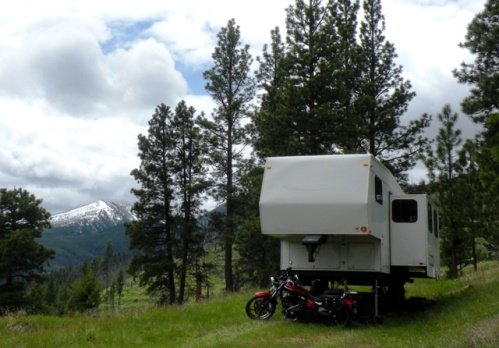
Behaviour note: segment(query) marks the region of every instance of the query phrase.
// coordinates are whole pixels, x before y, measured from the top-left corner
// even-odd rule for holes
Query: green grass
[[[482,264],[478,272],[468,272],[459,280],[418,280],[407,286],[407,296],[423,296],[435,300],[436,304],[426,311],[387,315],[382,325],[364,325],[357,323],[351,328],[330,327],[319,324],[302,324],[286,320],[278,313],[268,321],[253,321],[248,319],[244,312],[245,302],[253,293],[246,292],[228,296],[219,296],[198,304],[193,303],[181,307],[155,308],[150,305],[125,307],[119,311],[61,317],[13,315],[0,318],[0,346],[5,347],[228,347],[447,347],[499,347],[499,262]]]

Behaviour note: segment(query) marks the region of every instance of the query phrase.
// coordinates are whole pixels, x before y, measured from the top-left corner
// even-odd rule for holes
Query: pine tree
[[[139,219],[127,225],[131,246],[138,251],[131,262],[130,271],[133,275],[138,276],[142,285],[147,285],[149,291],[158,291],[162,293],[159,303],[183,303],[185,295],[186,277],[188,268],[202,252],[201,238],[198,233],[196,218],[201,202],[201,195],[206,188],[204,161],[205,147],[200,129],[195,123],[195,109],[188,107],[184,101],[180,101],[174,112],[164,104],[160,104],[149,123],[148,137],[139,134],[139,156],[141,160],[140,168],[133,170],[132,174],[141,185],[141,189],[131,189],[139,201],[132,207]]]
[[[186,102],[182,101],[177,104],[171,126],[175,140],[174,157],[174,170],[176,179],[174,184],[179,203],[178,222],[179,220],[180,243],[179,257],[181,261],[179,272],[179,289],[177,302],[180,304],[184,302],[185,298],[186,277],[189,266],[195,267],[197,261],[203,252],[202,239],[196,219],[201,203],[201,194],[207,189],[207,182],[205,178],[207,171],[204,165],[206,161],[205,157],[206,149],[201,131],[195,123],[195,108],[186,106]]]
[[[45,298],[44,300],[49,310],[47,311],[51,312],[55,312],[57,308],[60,288],[56,282],[55,276],[51,275],[50,275],[46,284]]]
[[[104,279],[104,285],[106,290],[110,287],[111,283],[112,262],[113,254],[112,242],[108,241],[103,252],[100,268],[101,268]]]
[[[358,0],[339,0],[329,3],[328,8],[329,13],[327,26],[331,28],[336,34],[333,42],[328,45],[328,61],[333,61],[337,63],[330,65],[330,73],[334,78],[329,89],[330,107],[335,112],[334,124],[330,125],[335,129],[335,147],[345,153],[353,153],[359,151],[357,140],[362,129],[359,129],[359,116],[361,112],[361,105],[358,98],[360,86],[362,82],[362,65],[363,53],[358,41],[358,24],[357,19],[360,6]]]
[[[234,291],[232,250],[235,236],[235,229],[233,221],[234,204],[233,199],[237,178],[236,166],[241,157],[245,147],[249,142],[248,135],[241,122],[248,115],[248,107],[254,95],[254,81],[249,75],[252,60],[248,45],[242,46],[240,39],[240,30],[233,18],[227,24],[217,35],[218,39],[217,45],[213,54],[213,67],[204,72],[204,77],[207,81],[205,89],[214,100],[217,106],[213,115],[213,121],[204,118],[198,123],[207,131],[210,150],[210,163],[213,167],[215,195],[226,207],[226,219],[222,238],[225,252],[225,283],[226,291]]]
[[[400,126],[400,117],[407,109],[409,103],[415,95],[411,90],[411,82],[402,78],[402,67],[394,63],[397,56],[394,45],[387,41],[383,33],[385,29],[385,24],[380,0],[364,0],[363,4],[364,16],[360,30],[360,43],[362,50],[362,69],[358,105],[361,105],[359,124],[364,131],[357,136],[359,149],[372,154],[386,164],[394,174],[398,175],[415,165],[417,154],[421,152],[427,141],[422,134],[425,128],[429,125],[430,117],[425,114],[419,119],[411,121],[407,126]]]
[[[499,255],[499,198],[497,194],[499,191],[499,113],[489,116],[485,123],[485,131],[483,134],[483,143],[481,147],[478,160],[480,168],[480,178],[484,186],[487,190],[485,191],[486,195],[487,206],[490,213],[490,223],[488,239],[489,246]]]
[[[100,286],[91,267],[86,262],[82,267],[83,274],[81,278],[72,284],[69,296],[68,304],[68,308],[73,311],[77,311],[81,312],[90,310],[98,307],[101,301],[100,294]]]
[[[476,15],[472,22],[468,25],[465,43],[460,43],[460,47],[468,49],[476,57],[473,63],[462,63],[460,69],[453,71],[459,82],[472,85],[469,96],[465,98],[462,104],[463,111],[472,117],[476,122],[482,122],[491,115],[495,114],[499,112],[499,23],[498,19],[499,13],[499,2],[496,0],[488,0],[483,11]]]
[[[118,308],[121,304],[121,297],[123,296],[124,286],[124,277],[123,272],[121,269],[118,274],[118,276],[115,283],[116,283],[116,292],[118,296]]]
[[[263,50],[262,57],[256,57],[260,67],[256,73],[257,83],[262,92],[259,96],[260,102],[260,107],[253,117],[253,121],[256,133],[253,142],[256,151],[261,158],[287,153],[289,133],[286,124],[286,120],[283,115],[277,112],[282,102],[280,95],[287,74],[284,66],[285,62],[285,47],[281,37],[280,31],[277,27],[271,31],[271,43],[269,52],[269,45],[265,44]]]
[[[42,231],[50,226],[48,219],[50,215],[41,205],[42,201],[38,199],[27,191],[22,189],[8,190],[1,187],[0,195],[0,312],[9,309],[17,309],[30,304],[25,295],[28,285],[42,276],[45,263],[54,256],[54,252],[37,243],[37,239],[41,237]]]
[[[487,207],[489,207],[490,220],[495,222],[489,226],[489,234],[488,238],[491,248],[499,251],[499,198],[497,194],[499,190],[499,83],[499,3],[495,0],[488,0],[485,4],[483,11],[477,14],[468,26],[465,41],[459,46],[468,50],[474,55],[474,62],[470,63],[463,62],[460,68],[453,71],[459,82],[471,85],[470,95],[465,98],[461,104],[463,111],[475,121],[484,125],[483,139],[478,157],[478,163],[480,167],[480,179],[483,184],[487,197]]]
[[[111,308],[114,309],[115,307],[116,286],[116,282],[112,282],[110,286],[107,295],[108,293],[108,302]]]
[[[286,44],[282,44],[277,30],[272,31],[271,53],[265,45],[257,76],[260,86],[263,90],[260,107],[254,118],[256,132],[255,147],[259,156],[370,152],[382,160],[398,175],[414,165],[416,156],[421,150],[426,141],[422,132],[429,124],[431,117],[424,115],[405,126],[400,125],[400,117],[407,109],[408,104],[414,95],[409,82],[401,78],[402,68],[395,63],[396,54],[394,46],[383,37],[384,23],[380,1],[372,0],[363,2],[364,15],[359,36],[357,29],[357,18],[359,10],[359,1],[344,0],[330,1],[325,5],[320,0],[298,1],[287,9]]]
[[[259,86],[263,91],[260,108],[255,116],[255,127],[258,135],[255,140],[255,147],[260,157],[280,155],[315,154],[333,153],[341,149],[347,149],[351,131],[356,127],[351,116],[356,113],[353,107],[354,89],[358,80],[358,56],[360,52],[356,40],[356,23],[358,4],[347,0],[336,2],[328,1],[326,6],[317,0],[307,2],[300,0],[287,9],[287,27],[286,44],[282,43],[278,27],[271,32],[271,52],[265,44],[262,58],[258,59],[260,65],[257,75]]]
[[[488,238],[494,224],[492,216],[493,212],[488,205],[487,190],[483,182],[480,178],[479,157],[480,149],[480,145],[479,141],[475,141],[467,140],[458,154],[457,170],[459,175],[456,186],[459,193],[461,193],[463,204],[462,209],[463,225],[466,230],[468,236],[474,268],[476,272],[478,267],[478,259],[476,243],[477,239],[481,237]]]
[[[429,171],[430,180],[432,181],[440,214],[441,236],[443,244],[443,251],[449,267],[449,275],[456,278],[458,274],[458,267],[463,256],[466,241],[464,237],[462,205],[458,198],[460,198],[457,181],[458,172],[457,155],[461,141],[461,131],[455,128],[458,117],[458,113],[453,113],[449,105],[445,105],[438,117],[441,124],[436,140],[436,147],[434,150],[430,149],[425,159],[425,163]]]
[[[288,138],[283,139],[287,145],[287,152],[280,155],[293,154],[321,154],[330,152],[331,144],[335,142],[334,123],[331,98],[334,75],[332,73],[337,67],[337,60],[330,54],[331,46],[335,46],[336,36],[335,28],[327,27],[328,21],[328,13],[320,0],[309,0],[308,5],[302,0],[297,0],[294,6],[290,6],[286,11],[286,55],[285,64],[287,77],[282,88],[281,101],[276,112],[284,121]]]
[[[141,161],[139,168],[133,170],[131,174],[140,185],[140,188],[133,188],[132,192],[138,200],[132,208],[138,219],[128,224],[126,230],[130,238],[130,247],[136,251],[130,266],[130,272],[139,278],[141,285],[147,285],[149,291],[161,291],[160,303],[168,303],[173,304],[175,300],[175,270],[174,253],[176,241],[173,237],[173,219],[172,208],[174,196],[173,180],[174,176],[172,153],[175,143],[170,124],[173,115],[171,109],[164,104],[160,104],[149,122],[148,135],[138,135],[139,157]]]

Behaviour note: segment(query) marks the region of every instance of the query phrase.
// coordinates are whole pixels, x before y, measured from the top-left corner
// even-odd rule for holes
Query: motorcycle
[[[270,277],[272,286],[269,291],[262,291],[258,292],[247,301],[246,308],[246,314],[252,319],[265,320],[271,318],[275,312],[279,298],[281,302],[283,315],[288,318],[294,320],[319,320],[331,324],[342,326],[347,326],[351,324],[353,318],[357,311],[356,305],[356,301],[353,296],[355,292],[349,291],[345,281],[343,289],[337,288],[329,289],[317,296],[313,296],[310,292],[300,286],[298,276],[292,273],[289,267],[284,273],[276,277]]]

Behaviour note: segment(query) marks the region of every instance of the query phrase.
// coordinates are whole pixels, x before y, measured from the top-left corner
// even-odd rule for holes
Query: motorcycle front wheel
[[[246,305],[246,313],[248,317],[252,319],[265,320],[270,318],[274,314],[276,307],[275,303],[271,299],[262,297],[257,297],[256,295],[249,299]]]

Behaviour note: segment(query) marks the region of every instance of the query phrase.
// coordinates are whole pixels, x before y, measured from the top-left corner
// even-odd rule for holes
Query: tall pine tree
[[[397,175],[414,166],[417,156],[422,150],[427,141],[423,135],[423,131],[429,124],[431,118],[425,114],[421,118],[410,121],[407,126],[402,126],[400,120],[401,115],[407,111],[408,104],[415,95],[411,90],[411,83],[402,77],[402,67],[396,64],[395,60],[397,56],[394,45],[387,41],[383,33],[385,29],[385,23],[380,0],[364,0],[363,4],[364,16],[360,29],[360,43],[362,50],[361,84],[359,90],[359,103],[362,107],[359,114],[360,133],[357,137],[359,151],[368,152],[381,160]]]
[[[457,168],[459,175],[457,182],[457,189],[461,196],[464,203],[462,206],[463,225],[466,230],[468,239],[468,248],[471,249],[471,257],[473,261],[474,270],[477,271],[478,267],[478,256],[476,242],[479,237],[488,238],[493,225],[493,210],[490,210],[487,200],[487,189],[480,177],[479,159],[480,147],[480,141],[467,140],[458,154]]]
[[[199,213],[201,202],[201,194],[207,189],[207,182],[205,178],[207,171],[204,165],[206,161],[206,149],[200,128],[195,123],[195,108],[186,106],[186,102],[182,101],[177,104],[171,125],[175,144],[173,156],[175,179],[174,183],[176,200],[178,202],[177,223],[180,234],[179,256],[180,261],[179,272],[179,289],[177,301],[180,305],[185,299],[185,294],[187,271],[196,267],[197,263],[203,252],[202,237],[196,218]]]
[[[277,110],[278,117],[284,119],[285,131],[288,135],[284,140],[287,145],[286,153],[281,153],[281,155],[299,154],[303,155],[312,154],[321,154],[330,152],[330,146],[334,139],[333,124],[330,97],[326,91],[330,90],[333,78],[331,65],[338,64],[330,53],[331,45],[334,45],[336,34],[334,28],[326,28],[328,21],[328,12],[320,0],[309,0],[307,4],[304,0],[297,0],[294,6],[290,6],[286,11],[286,46],[287,50],[285,60],[286,76],[280,97],[281,101]]]
[[[354,127],[351,116],[356,113],[353,108],[354,89],[358,80],[358,56],[360,52],[356,40],[356,17],[359,5],[348,0],[336,2],[328,1],[325,5],[321,0],[297,1],[286,10],[286,43],[282,44],[278,29],[271,31],[271,53],[267,52],[269,47],[265,45],[257,77],[263,90],[262,102],[255,118],[255,126],[258,135],[254,144],[260,157],[276,155],[324,154],[346,149]]]
[[[176,247],[173,228],[173,213],[172,209],[174,192],[173,183],[174,171],[172,159],[172,152],[175,142],[170,125],[172,117],[172,109],[161,103],[157,108],[150,121],[147,136],[140,134],[138,138],[139,157],[141,162],[139,168],[133,170],[131,174],[139,184],[141,188],[133,188],[132,192],[138,200],[132,208],[138,219],[128,224],[126,231],[130,238],[130,247],[136,251],[130,266],[130,272],[140,279],[140,285],[147,285],[149,291],[159,291],[161,295],[160,302],[173,304],[176,297],[174,251]]]
[[[457,182],[458,170],[457,155],[462,139],[460,130],[456,128],[456,124],[459,114],[452,112],[450,105],[445,105],[438,117],[441,124],[436,140],[436,144],[435,149],[430,149],[425,159],[425,163],[429,171],[429,177],[431,181],[440,213],[441,235],[445,259],[449,268],[449,277],[457,277],[458,273],[458,267],[463,256],[465,245],[465,235],[463,227],[463,214],[461,210],[462,206],[459,201],[459,187]]]
[[[131,189],[138,201],[132,208],[139,219],[127,225],[131,247],[137,251],[130,266],[131,273],[138,277],[142,285],[147,285],[149,290],[162,292],[160,302],[173,304],[174,302],[183,303],[185,299],[186,278],[189,267],[194,268],[197,260],[202,253],[202,241],[196,219],[201,202],[201,195],[207,186],[205,178],[206,172],[204,167],[206,150],[200,128],[195,123],[195,109],[186,105],[185,101],[179,101],[174,112],[164,104],[160,104],[149,123],[148,136],[139,135],[139,156],[142,165],[131,173],[142,188]]]
[[[361,111],[358,95],[362,77],[361,73],[363,53],[358,42],[358,25],[357,18],[360,6],[358,0],[337,0],[328,4],[329,18],[329,27],[336,32],[335,41],[328,44],[328,61],[338,62],[330,66],[330,73],[334,78],[328,90],[329,94],[330,109],[335,111],[334,123],[329,126],[335,129],[335,147],[340,151],[347,153],[359,151],[357,142],[360,125],[358,121],[358,117]]]
[[[225,283],[226,291],[234,291],[233,266],[233,246],[235,235],[235,226],[233,221],[234,209],[233,199],[238,177],[236,169],[245,147],[249,142],[248,133],[241,122],[247,117],[249,104],[254,96],[255,88],[255,82],[250,76],[250,68],[252,61],[248,45],[243,46],[240,40],[240,28],[236,24],[235,20],[231,19],[219,32],[217,45],[213,54],[213,66],[203,73],[207,83],[205,89],[217,104],[213,114],[213,120],[203,119],[199,122],[207,133],[210,150],[210,163],[213,167],[215,197],[226,205],[226,216],[222,235],[223,245],[225,253]]]
[[[471,85],[470,95],[465,98],[462,103],[462,110],[475,121],[484,125],[483,142],[480,147],[480,153],[478,157],[478,163],[480,167],[480,177],[487,194],[487,205],[490,209],[490,221],[496,221],[489,228],[488,240],[493,249],[499,252],[499,198],[497,194],[499,190],[499,19],[499,2],[495,0],[487,0],[483,10],[477,14],[468,26],[465,41],[459,46],[470,51],[474,57],[474,61],[470,63],[463,62],[460,68],[452,71],[460,83]]]
[[[279,28],[277,27],[271,31],[271,41],[270,45],[264,44],[262,57],[256,57],[259,65],[256,75],[259,89],[263,92],[259,93],[260,107],[253,117],[253,123],[256,131],[256,135],[253,140],[254,147],[260,158],[264,158],[269,156],[287,153],[288,140],[290,136],[284,115],[277,112],[282,103],[282,99],[281,95],[284,82],[287,75],[285,64],[285,46],[282,40]]]
[[[478,161],[480,166],[480,178],[487,189],[486,193],[487,201],[487,207],[489,208],[491,225],[489,231],[488,240],[492,249],[499,255],[499,198],[497,194],[499,191],[499,113],[489,116],[485,124],[485,131],[483,135],[483,145],[480,152]]]

